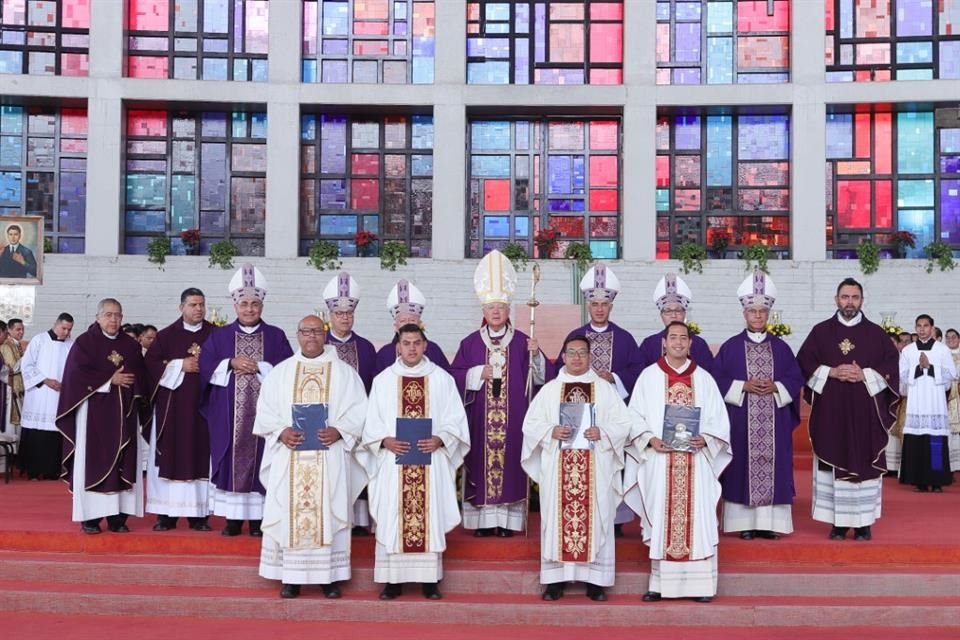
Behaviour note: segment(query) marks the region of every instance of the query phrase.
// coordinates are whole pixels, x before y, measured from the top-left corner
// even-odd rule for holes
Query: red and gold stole
[[[559,460],[560,469],[558,499],[560,557],[563,562],[593,562],[592,538],[594,534],[593,511],[593,502],[595,495],[595,468],[592,449],[561,449]],[[592,383],[571,382],[563,384],[561,388],[561,403],[593,403],[594,387]]]
[[[289,546],[294,549],[324,547],[324,523],[323,519],[325,468],[325,452],[320,450],[300,451],[290,451],[289,492]],[[327,362],[319,366],[308,366],[298,362],[295,376],[293,399],[294,404],[328,404],[331,363]]]
[[[694,499],[694,474],[693,453],[679,452],[670,452],[668,456],[666,474],[667,499],[665,504],[666,512],[665,560],[680,561],[689,560],[692,548]],[[665,393],[665,403],[669,404],[694,407],[694,396],[693,374],[697,366],[692,360],[684,373],[678,373],[666,363],[665,358],[660,358],[658,365],[666,376]]]
[[[422,553],[427,551],[428,543],[428,503],[429,465],[400,465],[400,525],[401,553]],[[408,418],[423,418],[429,415],[428,377],[401,377],[398,392],[398,416]]]

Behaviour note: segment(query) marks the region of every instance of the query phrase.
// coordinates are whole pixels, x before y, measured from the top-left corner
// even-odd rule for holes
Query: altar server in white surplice
[[[446,547],[445,535],[461,522],[454,476],[470,447],[467,419],[454,379],[424,356],[428,340],[419,325],[409,324],[398,329],[398,360],[374,378],[363,434],[363,447],[373,456],[367,460],[371,513],[376,523],[376,538],[374,582],[386,584],[379,597],[389,601],[401,595],[403,582],[421,582],[424,596],[430,599],[441,599],[437,584],[442,578],[442,554]],[[432,436],[411,442],[396,438],[398,418],[430,418]],[[429,464],[397,464],[397,458],[412,448],[431,456]]]
[[[618,505],[622,497],[622,475],[625,441],[630,431],[630,414],[616,389],[591,368],[591,344],[584,334],[567,337],[561,351],[564,366],[555,378],[538,392],[527,411],[523,425],[522,465],[529,477],[540,484],[541,510],[541,583],[547,585],[542,597],[550,602],[562,596],[565,582],[575,580],[587,583],[587,597],[595,601],[607,601],[605,588],[613,585],[615,576],[614,523]],[[566,422],[561,423],[561,406],[589,404],[591,413],[583,416],[577,432]]]
[[[665,355],[642,372],[632,393],[629,406],[633,425],[626,457],[625,502],[641,516],[644,543],[648,544],[651,563],[649,589],[642,599],[647,602],[668,598],[690,597],[708,603],[717,592],[717,546],[719,542],[717,508],[721,495],[720,475],[731,459],[729,420],[723,399],[713,378],[689,358],[690,338],[688,327],[683,322],[670,322],[664,341]],[[692,453],[675,451],[664,442],[664,420],[669,405],[700,409],[699,434],[691,439]]]
[[[366,411],[366,397],[361,379],[351,367],[340,360],[334,347],[325,345],[326,327],[322,318],[312,315],[300,320],[297,332],[299,351],[273,368],[265,379],[259,396],[253,433],[267,440],[259,479],[266,489],[262,527],[263,535],[259,572],[262,577],[282,581],[281,598],[296,598],[302,584],[321,584],[326,598],[339,598],[341,593],[337,583],[351,578],[350,549],[353,503],[366,483],[363,468],[353,455],[359,441]],[[300,405],[327,404],[327,427],[318,431],[318,438],[327,450],[303,450],[305,433],[293,427],[293,404]]]

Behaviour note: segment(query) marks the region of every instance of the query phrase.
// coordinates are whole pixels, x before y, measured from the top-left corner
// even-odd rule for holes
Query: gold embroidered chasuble
[[[400,529],[401,551],[405,553],[422,553],[428,550],[429,496],[429,465],[401,465],[399,469],[400,477]],[[402,376],[398,388],[398,416],[406,418],[424,418],[429,416],[429,380],[427,376],[410,377]],[[410,443],[411,447],[415,447],[417,443]]]
[[[315,450],[311,451],[290,451],[289,492],[289,547],[294,548],[316,548],[324,546],[324,523],[323,510],[324,504],[326,451]],[[327,362],[319,366],[310,366],[299,362],[296,369],[293,399],[294,404],[328,404],[331,364]]]

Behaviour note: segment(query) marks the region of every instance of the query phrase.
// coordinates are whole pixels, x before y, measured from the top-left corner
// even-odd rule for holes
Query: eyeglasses
[[[346,318],[354,316],[354,311],[349,310],[347,311],[336,311],[332,312],[332,317],[342,318]]]
[[[661,315],[683,315],[686,311],[682,308],[675,308],[667,309],[665,308],[660,311]]]
[[[326,333],[325,329],[321,328],[313,328],[309,329],[298,329],[298,333],[303,336],[308,337],[314,337],[322,335]]]
[[[568,356],[575,357],[584,357],[588,356],[590,352],[589,349],[567,349],[563,352]]]

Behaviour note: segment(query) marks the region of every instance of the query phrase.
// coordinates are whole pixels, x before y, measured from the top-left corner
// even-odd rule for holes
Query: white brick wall
[[[176,319],[180,291],[194,285],[206,292],[209,306],[218,305],[232,319],[232,305],[225,289],[233,272],[207,268],[207,257],[171,257],[162,271],[141,256],[109,257],[48,255],[45,264],[45,285],[37,288],[37,309],[28,336],[46,330],[60,311],[67,311],[75,315],[77,333],[93,321],[97,300],[111,295],[123,302],[126,321],[151,323],[161,327]],[[814,262],[773,261],[769,266],[780,293],[776,307],[795,331],[787,340],[796,350],[813,324],[829,316],[835,310],[833,298],[838,281],[850,275],[864,283],[866,301],[864,311],[877,323],[881,312],[896,312],[899,325],[910,328],[917,313],[930,313],[942,328],[960,327],[959,279],[954,272],[926,274],[924,260],[884,260],[878,273],[864,277],[856,261]],[[480,311],[471,283],[476,261],[413,260],[396,272],[381,271],[378,259],[343,259],[343,267],[358,280],[362,291],[355,330],[378,344],[388,339],[393,328],[384,303],[389,290],[398,279],[407,278],[423,290],[429,301],[424,319],[429,336],[452,356],[460,339],[479,325]],[[705,339],[716,345],[740,330],[743,323],[735,291],[746,274],[742,260],[706,261],[703,274],[682,275],[695,294],[689,318],[701,325]],[[323,305],[321,292],[333,272],[319,272],[306,264],[306,259],[260,259],[252,260],[264,272],[269,284],[264,319],[283,328],[292,337],[298,319]],[[611,264],[624,288],[617,300],[612,318],[640,339],[662,326],[651,299],[655,283],[666,272],[679,269],[675,261],[653,262],[616,262]],[[537,297],[544,303],[571,304],[571,265],[565,261],[541,261],[542,275]],[[520,272],[517,300],[523,303],[529,295],[530,271]]]

